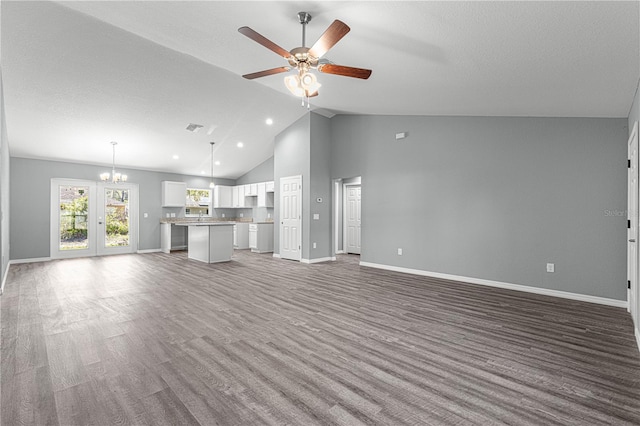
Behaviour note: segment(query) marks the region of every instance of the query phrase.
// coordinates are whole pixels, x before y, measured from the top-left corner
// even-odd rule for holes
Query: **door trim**
[[[632,268],[630,262],[631,252],[628,241],[627,246],[627,258],[628,262],[627,269],[627,278],[631,283],[632,288],[628,288],[627,293],[627,300],[628,304],[627,309],[630,313],[634,323],[636,330],[640,329],[640,297],[638,293],[640,289],[640,285],[638,281],[640,274],[638,270],[640,266],[638,236],[638,231],[640,224],[640,212],[638,212],[639,196],[640,185],[638,172],[639,164],[640,149],[638,137],[638,121],[636,121],[630,134],[628,141],[629,159],[631,158],[630,152],[631,150],[631,145],[635,143],[636,153],[635,158],[635,162],[629,170],[636,170],[635,178],[637,183],[635,197],[635,205],[631,206],[631,197],[628,198],[627,214],[628,220],[633,222],[635,231],[635,235],[626,234],[628,239],[632,238],[636,240],[635,245],[636,245],[635,256],[633,260],[635,264],[635,276],[630,276]],[[633,177],[629,174],[628,181],[628,186]]]

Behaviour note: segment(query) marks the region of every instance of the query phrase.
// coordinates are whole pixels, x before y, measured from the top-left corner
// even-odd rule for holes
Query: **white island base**
[[[229,223],[200,223],[196,224],[190,223],[182,226],[188,226],[188,258],[199,261],[209,263],[213,263],[230,261],[233,254],[233,222]]]

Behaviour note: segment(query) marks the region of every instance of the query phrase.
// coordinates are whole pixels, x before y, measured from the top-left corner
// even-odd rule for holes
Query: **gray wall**
[[[309,221],[305,219],[308,213],[303,207],[308,204],[308,198],[305,203],[305,196],[309,197],[310,165],[310,114],[307,114],[276,136],[274,152],[274,182],[275,186],[274,203],[274,253],[279,253],[279,194],[280,190],[279,183],[281,178],[291,176],[302,175],[303,189],[302,233],[303,237],[302,258],[308,259],[308,238],[304,237],[309,235]]]
[[[109,167],[19,158],[13,157],[11,161],[11,259],[22,259],[50,257],[50,179],[55,178],[70,178],[96,181],[99,174]],[[161,208],[161,181],[165,180],[186,182],[189,188],[208,188],[209,178],[198,176],[187,176],[175,174],[131,169],[117,168],[128,175],[128,181],[139,185],[139,250],[160,249],[160,219],[167,212],[179,213],[180,209]],[[234,185],[236,181],[224,179],[215,179],[215,184],[226,185]],[[234,210],[230,209],[227,214],[235,214]],[[148,218],[143,217],[144,212],[148,213]]]
[[[0,165],[0,260],[1,271],[0,280],[4,278],[10,258],[10,230],[9,226],[10,220],[9,202],[10,186],[10,163],[8,139],[5,117],[4,102],[2,79],[2,72],[0,68]]]
[[[236,185],[243,185],[245,184],[272,181],[274,180],[274,157],[272,156],[259,165],[236,180]]]
[[[345,116],[332,118],[332,178],[362,176],[362,261],[394,266],[498,281],[622,300],[626,299],[626,159],[627,119],[468,117]],[[546,262],[555,263],[556,273],[546,273]],[[406,139],[395,141],[396,132],[409,132]],[[403,256],[397,256],[397,248],[403,248]]]
[[[333,255],[331,232],[326,231],[332,229],[331,206],[331,154],[331,120],[313,112],[310,117],[310,170],[309,195],[303,194],[303,199],[309,204],[305,206],[309,214],[308,256],[310,260],[329,257]],[[318,220],[313,219],[314,214],[320,215]],[[323,198],[321,203],[316,202],[318,198]],[[312,248],[315,241],[316,249]]]

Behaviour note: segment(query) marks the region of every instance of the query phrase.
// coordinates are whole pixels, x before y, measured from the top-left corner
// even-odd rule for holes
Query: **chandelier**
[[[111,183],[126,182],[127,180],[127,175],[116,172],[115,165],[115,148],[118,142],[112,141],[111,144],[112,144],[113,156],[112,169],[111,173],[105,172],[100,174],[100,179],[103,181],[111,181]]]

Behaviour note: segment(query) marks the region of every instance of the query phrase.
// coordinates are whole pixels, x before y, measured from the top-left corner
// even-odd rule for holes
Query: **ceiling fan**
[[[311,47],[305,47],[306,39],[306,26],[312,18],[308,12],[298,12],[299,21],[302,26],[302,47],[296,47],[289,52],[247,26],[237,29],[240,33],[260,44],[286,59],[290,65],[242,75],[247,79],[254,79],[295,70],[297,71],[297,75],[291,75],[285,78],[285,85],[295,95],[304,98],[309,98],[318,95],[318,89],[321,85],[310,71],[314,69],[324,73],[363,79],[368,79],[372,72],[370,69],[357,68],[333,64],[321,57],[350,31],[349,26],[339,20],[335,20]]]

